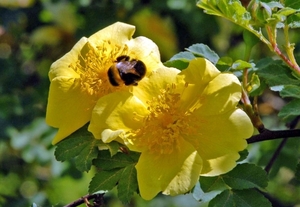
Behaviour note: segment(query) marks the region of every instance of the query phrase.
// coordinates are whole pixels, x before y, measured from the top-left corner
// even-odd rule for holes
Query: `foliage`
[[[247,113],[256,129],[256,139],[250,138],[247,150],[241,152],[242,156],[237,166],[228,173],[213,177],[201,176],[198,183],[191,193],[201,206],[268,206],[277,205],[284,206],[299,205],[300,181],[299,146],[299,131],[300,81],[299,52],[300,2],[291,0],[280,1],[260,0],[201,0],[197,2],[185,0],[151,1],[55,1],[28,1],[27,5],[10,2],[10,4],[0,3],[0,89],[1,93],[0,100],[0,206],[63,206],[89,193],[105,193],[104,201],[108,206],[118,202],[118,206],[152,206],[164,196],[158,196],[150,202],[143,201],[137,196],[139,192],[135,165],[137,164],[140,154],[129,150],[118,142],[105,143],[96,139],[87,130],[87,126],[79,129],[54,147],[50,143],[57,132],[45,124],[44,118],[46,109],[49,85],[48,72],[51,64],[71,49],[77,40],[84,36],[89,36],[100,29],[119,20],[136,25],[136,35],[145,35],[158,44],[165,66],[183,70],[188,66],[190,61],[198,57],[206,57],[223,73],[233,73],[242,81],[243,95],[239,106]],[[180,202],[174,197],[164,201],[178,207]],[[273,139],[295,137],[286,141]],[[181,206],[193,206],[185,201]],[[192,199],[186,195],[179,199]],[[194,206],[200,206],[196,201]]]

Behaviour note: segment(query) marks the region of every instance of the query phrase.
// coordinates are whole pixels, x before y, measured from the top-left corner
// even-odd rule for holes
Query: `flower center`
[[[132,137],[130,138],[134,144],[143,149],[147,149],[151,152],[158,154],[171,154],[175,150],[180,150],[180,145],[178,141],[179,138],[188,135],[195,134],[196,127],[198,127],[197,121],[190,111],[185,111],[179,110],[180,100],[181,94],[173,92],[176,87],[175,84],[160,91],[160,94],[147,103],[148,107],[149,114],[144,120],[144,125],[141,129],[131,132]]]
[[[80,75],[80,80],[81,90],[92,96],[100,97],[107,94],[120,89],[120,87],[113,87],[109,82],[107,72],[109,68],[113,65],[117,57],[128,53],[128,45],[121,46],[114,44],[109,41],[104,40],[101,45],[97,46],[96,48],[92,47],[89,42],[81,49],[80,53],[76,62],[69,65],[76,73]]]

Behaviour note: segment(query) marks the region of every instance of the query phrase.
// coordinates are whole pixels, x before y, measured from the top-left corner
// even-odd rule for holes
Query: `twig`
[[[277,139],[284,138],[300,137],[300,129],[290,130],[283,130],[273,131],[266,129],[264,129],[260,134],[252,136],[251,138],[247,139],[248,144],[253,143],[264,141]]]
[[[279,145],[273,155],[268,163],[265,168],[265,170],[268,174],[270,171],[270,170],[278,156],[279,156],[281,150],[282,150],[288,139],[289,138],[284,138]]]
[[[85,196],[84,196],[77,200],[71,203],[64,206],[65,207],[75,207],[80,205],[84,203],[88,204],[87,205],[87,206],[91,206],[98,207],[102,206],[104,202],[103,203],[103,199],[104,193],[99,193],[97,194],[91,194],[91,195],[89,194]],[[93,204],[94,205],[91,205],[86,201],[94,199]]]

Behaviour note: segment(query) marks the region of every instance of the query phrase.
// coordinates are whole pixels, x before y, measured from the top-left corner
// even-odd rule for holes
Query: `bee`
[[[110,83],[114,86],[119,86],[125,84],[126,86],[131,85],[136,86],[141,79],[145,76],[146,72],[146,67],[144,63],[142,61],[134,59],[130,60],[130,57],[125,55],[121,55],[123,56],[118,57],[113,65],[109,68],[107,73]]]

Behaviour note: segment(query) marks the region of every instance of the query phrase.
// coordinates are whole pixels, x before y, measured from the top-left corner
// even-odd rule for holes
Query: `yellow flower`
[[[208,176],[214,176],[228,172],[234,167],[239,156],[238,152],[246,148],[247,144],[245,139],[251,136],[253,132],[253,127],[249,118],[237,105],[241,97],[241,84],[233,74],[220,73],[213,64],[202,58],[198,58],[191,61],[188,68],[181,72],[176,69],[168,68],[161,68],[153,73],[133,89],[132,93],[126,92],[119,92],[102,97],[98,102],[94,109],[89,129],[95,137],[107,142],[121,138],[130,150],[141,152],[139,160],[136,166],[140,193],[144,199],[151,199],[160,192],[169,195],[175,195],[187,192],[197,183],[199,175]]]
[[[99,31],[88,38],[84,37],[80,39],[72,49],[72,50],[51,65],[49,76],[51,84],[50,86],[46,118],[47,123],[51,126],[58,128],[58,132],[53,141],[53,145],[60,141],[87,123],[90,119],[92,111],[98,99],[105,95],[116,91],[129,90],[130,87],[123,85],[116,87],[110,84],[107,73],[109,68],[115,63],[118,57],[125,55],[133,59],[141,60],[145,65],[147,69],[146,75],[157,68],[161,67],[160,56],[157,46],[150,40],[144,37],[138,37],[132,40],[132,36],[135,30],[134,26],[118,22]]]

